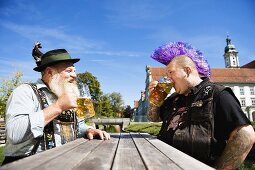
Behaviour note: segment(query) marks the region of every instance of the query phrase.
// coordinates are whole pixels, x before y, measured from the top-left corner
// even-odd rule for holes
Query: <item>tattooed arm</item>
[[[245,159],[252,147],[255,141],[255,135],[252,125],[247,125],[249,126],[242,126],[237,128],[233,131],[232,132],[225,148],[222,154],[217,163],[216,168],[217,169],[222,169],[226,170],[230,169],[234,169],[238,168]]]

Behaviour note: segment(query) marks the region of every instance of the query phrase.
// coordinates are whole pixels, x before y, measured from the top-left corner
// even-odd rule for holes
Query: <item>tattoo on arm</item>
[[[217,169],[235,169],[239,167],[246,157],[250,150],[253,144],[250,135],[245,129],[241,128],[242,129],[235,130],[228,141],[226,146],[221,156],[218,161],[217,165],[216,166]]]
[[[148,111],[147,116],[150,121],[157,122],[161,121],[161,119],[159,115],[159,108],[157,106],[153,106],[151,103],[148,108]]]

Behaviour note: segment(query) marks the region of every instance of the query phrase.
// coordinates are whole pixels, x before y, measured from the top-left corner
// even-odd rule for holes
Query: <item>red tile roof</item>
[[[255,68],[255,60],[251,61],[251,62],[246,64],[241,67],[242,68]]]
[[[255,69],[243,68],[212,68],[211,71],[211,79],[213,82],[224,83],[255,83]]]

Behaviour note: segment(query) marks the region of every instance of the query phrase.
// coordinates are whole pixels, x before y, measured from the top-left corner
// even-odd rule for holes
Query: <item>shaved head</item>
[[[190,58],[190,57],[183,55],[178,56],[174,57],[170,63],[168,64],[173,63],[178,66],[183,68],[185,67],[189,67],[193,69],[196,69],[196,65],[195,64]]]

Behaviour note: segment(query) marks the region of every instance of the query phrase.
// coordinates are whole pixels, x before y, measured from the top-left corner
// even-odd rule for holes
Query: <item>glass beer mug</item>
[[[77,82],[78,87],[80,94],[78,98],[77,99],[77,103],[78,107],[76,109],[76,114],[78,119],[84,119],[89,118],[94,116],[95,114],[93,103],[93,101],[92,101],[88,86],[85,83],[78,79]]]
[[[149,96],[149,102],[154,105],[158,107],[162,105],[165,99],[170,92],[172,87],[173,87],[173,82],[169,79],[166,77],[161,77],[160,81],[159,82],[156,87],[152,90],[150,95]]]

